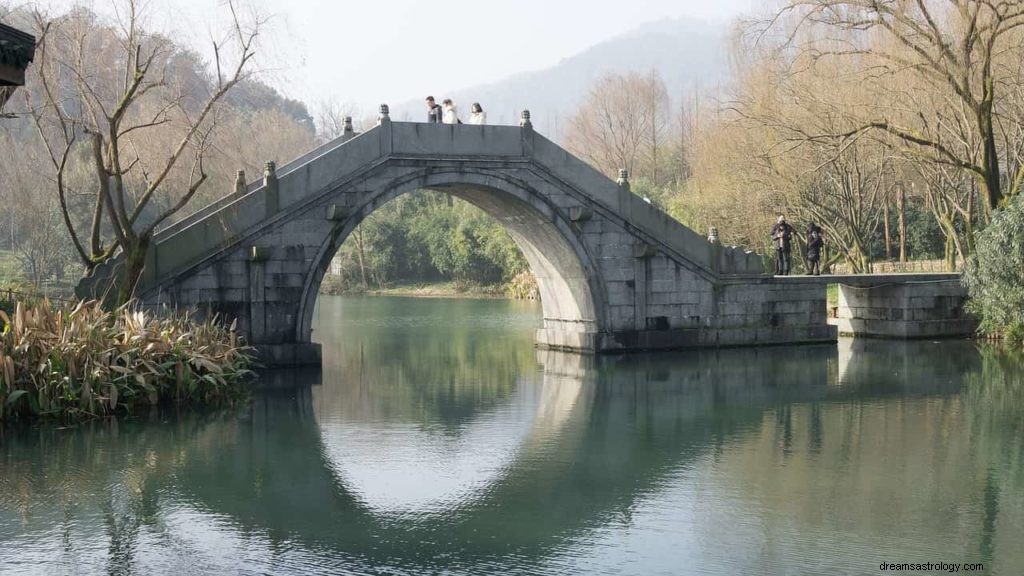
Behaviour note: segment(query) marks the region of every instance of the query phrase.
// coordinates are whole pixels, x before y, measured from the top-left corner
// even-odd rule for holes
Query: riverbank
[[[333,289],[326,287],[320,292],[324,294],[351,296],[357,295],[432,298],[502,299],[535,299],[533,298],[517,298],[507,285],[470,285],[453,282],[436,282],[434,283],[417,283],[403,284],[382,288],[364,290],[353,290]]]
[[[214,319],[199,321],[188,315],[157,315],[128,307],[109,312],[93,301],[54,305],[44,300],[30,303],[16,302],[9,313],[0,308],[0,420],[47,418],[74,420],[131,412],[136,406],[170,402],[209,404],[228,401],[244,395],[254,361],[254,350],[243,343],[234,329]]]

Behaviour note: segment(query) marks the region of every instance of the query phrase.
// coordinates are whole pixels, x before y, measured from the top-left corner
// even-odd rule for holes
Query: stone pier
[[[875,338],[912,339],[966,336],[974,333],[977,328],[977,322],[963,311],[967,296],[958,274],[947,278],[924,278],[879,284],[872,286],[840,285],[837,315],[837,326],[840,335]]]
[[[779,285],[802,289],[811,286],[838,285],[838,305],[835,318],[831,320],[841,336],[898,339],[944,338],[969,336],[975,332],[978,323],[964,309],[967,293],[958,273],[895,273],[883,274],[805,276],[778,277],[774,280]]]

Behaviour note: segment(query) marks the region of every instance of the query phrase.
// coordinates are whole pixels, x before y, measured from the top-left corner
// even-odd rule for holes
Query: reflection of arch
[[[287,409],[312,416],[303,420],[265,421],[265,427],[276,427],[275,433],[260,437],[259,449],[225,450],[226,458],[198,463],[180,476],[194,483],[193,494],[217,512],[229,515],[248,528],[270,531],[272,535],[360,551],[370,566],[391,565],[398,550],[405,569],[431,570],[443,565],[445,554],[454,554],[471,565],[512,551],[524,561],[541,561],[572,535],[603,525],[610,515],[627,514],[637,500],[657,489],[661,479],[735,434],[743,434],[762,419],[764,410],[780,403],[824,398],[832,392],[826,385],[828,369],[835,364],[833,348],[732,350],[681,357],[664,355],[600,359],[597,369],[589,369],[577,355],[549,354],[543,356],[545,382],[555,383],[550,396],[542,390],[534,397],[557,399],[557,387],[575,382],[580,390],[568,411],[549,420],[555,431],[530,446],[531,434],[523,441],[523,452],[484,487],[449,508],[414,514],[370,509],[359,496],[359,490],[332,467],[312,407]],[[243,474],[260,477],[251,492],[232,490],[210,494],[213,477]],[[536,405],[536,416],[560,412]],[[270,418],[285,411],[270,407],[262,412]],[[529,458],[529,450],[544,450],[543,458]],[[312,396],[303,396],[297,402],[307,404]]]
[[[593,388],[583,386],[584,368],[574,372],[548,370],[546,363],[541,386],[520,384],[497,404],[485,404],[452,427],[430,420],[424,421],[406,413],[413,426],[395,426],[404,413],[396,410],[403,397],[367,395],[365,390],[379,390],[386,385],[379,381],[341,386],[324,385],[314,388],[311,399],[324,461],[339,482],[371,516],[408,512],[424,516],[484,498],[525,462],[534,462],[544,458],[553,448],[570,453],[581,439],[578,431],[579,415],[588,409]],[[550,351],[538,351],[538,357],[550,363],[554,357],[567,357],[560,364],[578,363],[586,356]],[[330,363],[325,363],[324,382],[341,382],[349,372],[335,372]]]
[[[569,223],[549,198],[522,180],[494,171],[478,168],[454,167],[449,169],[426,168],[389,182],[373,194],[367,195],[348,218],[336,224],[317,252],[310,272],[306,277],[298,310],[297,341],[309,341],[312,328],[314,308],[320,284],[338,248],[360,223],[379,207],[403,194],[419,189],[430,189],[446,192],[478,207],[503,224],[521,250],[538,282],[544,314],[544,328],[569,333],[594,334],[603,326],[607,311],[604,287],[598,276],[596,263]]]

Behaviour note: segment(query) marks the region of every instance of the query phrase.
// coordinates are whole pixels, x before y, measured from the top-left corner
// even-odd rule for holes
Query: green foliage
[[[382,288],[395,283],[453,281],[457,284],[487,286],[506,283],[528,269],[525,259],[502,225],[481,210],[466,202],[436,192],[420,191],[400,197],[377,210],[360,225],[346,240],[337,258],[341,266],[335,286],[343,291],[361,288],[365,274],[367,288]]]
[[[906,208],[906,234],[907,245],[906,250],[908,258],[912,260],[937,260],[945,257],[945,239],[940,228],[931,212],[926,207],[908,202]],[[885,259],[885,233],[884,226],[879,225],[870,238],[869,250],[873,261],[880,261]],[[890,225],[891,243],[895,258],[899,255],[898,224],[898,215],[895,208],[889,212],[891,220]]]
[[[991,334],[998,334],[1014,342],[1024,341],[1024,196],[1019,195],[1008,202],[1004,209],[995,212],[989,225],[976,235],[976,253],[968,260],[964,277],[970,296],[969,309],[981,318],[981,331]]]
[[[162,400],[213,402],[227,400],[240,394],[252,363],[251,349],[241,343],[233,328],[225,328],[214,319],[199,323],[187,315],[160,317],[124,306],[115,312],[105,311],[97,301],[54,307],[45,302],[35,305],[17,304],[12,315],[0,310],[0,418],[51,416],[73,418],[101,416],[129,410],[138,404],[154,404]]]

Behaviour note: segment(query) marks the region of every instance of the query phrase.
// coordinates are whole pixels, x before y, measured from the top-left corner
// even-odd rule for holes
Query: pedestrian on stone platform
[[[471,113],[469,119],[469,124],[476,125],[482,125],[486,124],[486,114],[479,103],[475,102],[471,106]]]
[[[436,103],[433,96],[428,96],[426,99],[426,104],[428,109],[427,120],[428,123],[441,123],[442,121],[443,111],[441,106]]]
[[[822,229],[812,222],[808,228],[807,243],[807,269],[808,275],[820,275],[820,260],[824,244]]]
[[[776,251],[775,270],[775,275],[789,275],[791,264],[791,242],[794,229],[785,221],[785,217],[780,215],[776,223],[771,230],[771,238]]]
[[[446,99],[442,101],[443,115],[443,123],[448,124],[460,124],[462,123],[458,116],[457,109],[454,103],[451,99]]]

